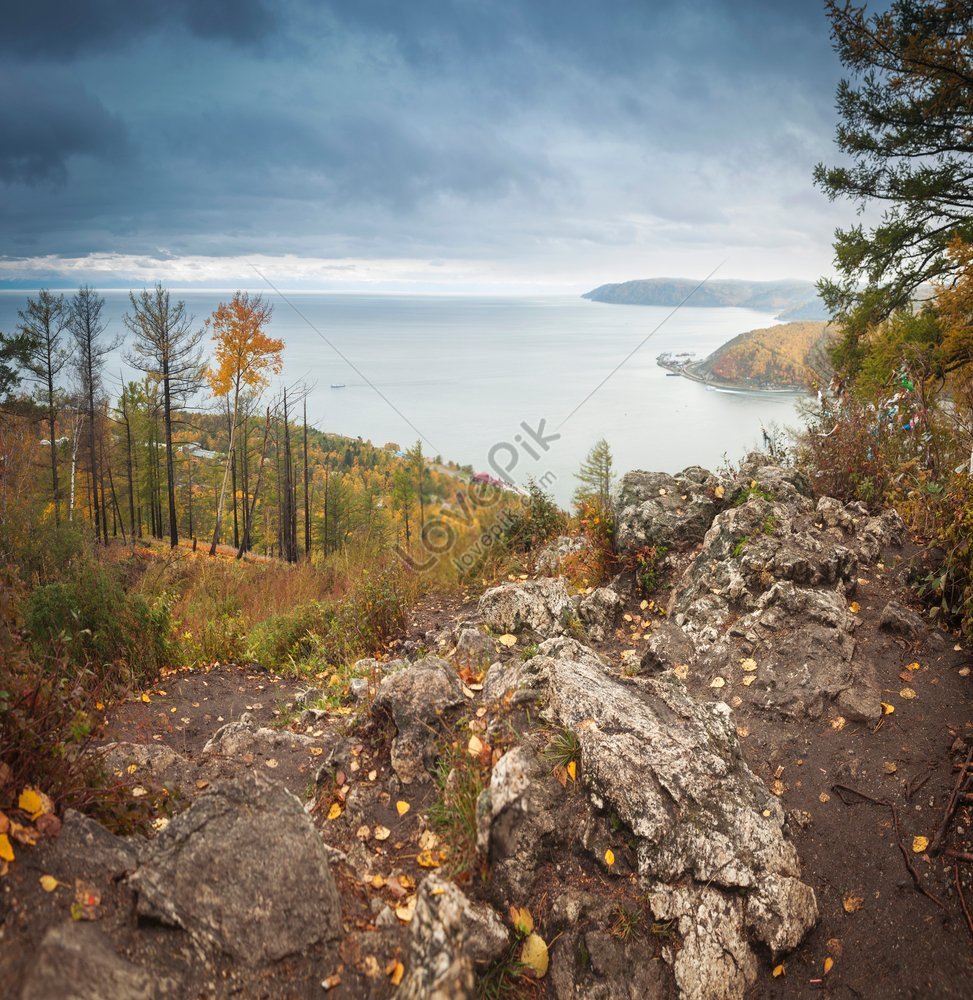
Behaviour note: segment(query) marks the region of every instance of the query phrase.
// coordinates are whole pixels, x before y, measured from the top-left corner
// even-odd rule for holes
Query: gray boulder
[[[814,892],[801,881],[798,854],[783,834],[784,814],[780,803],[744,763],[727,705],[695,701],[670,672],[656,678],[627,680],[610,676],[595,664],[555,660],[550,669],[550,713],[552,720],[577,734],[581,750],[581,773],[595,807],[613,811],[635,836],[638,872],[653,891],[665,892],[687,880],[704,885],[724,899],[711,902],[732,925],[732,935],[750,936],[776,955],[795,947],[818,918]],[[710,941],[706,944],[722,954],[722,946]],[[720,922],[720,934],[731,933]],[[742,990],[725,994],[742,997]]]
[[[561,635],[573,610],[563,579],[542,579],[504,584],[486,591],[478,602],[477,619],[495,633],[518,633],[526,630],[538,636],[545,637]]]
[[[528,746],[520,745],[505,753],[493,767],[490,784],[478,803],[478,849],[489,860],[493,885],[502,897],[511,900],[526,900],[532,892],[543,861],[552,848],[556,823],[554,811],[558,799],[549,767]]]
[[[618,593],[609,587],[600,587],[584,598],[579,605],[578,614],[590,639],[600,643],[610,636],[624,608],[624,601]]]
[[[409,1000],[464,1000],[476,996],[476,972],[501,956],[509,945],[509,933],[495,912],[484,904],[473,903],[453,883],[430,874],[420,886],[411,927],[410,954],[406,976],[395,994]]]
[[[459,630],[456,640],[456,646],[453,655],[454,662],[460,667],[465,667],[473,671],[478,672],[486,669],[496,660],[497,648],[495,641],[476,628],[467,627]]]
[[[664,954],[671,961],[680,1000],[736,1000],[743,997],[757,977],[757,961],[747,939],[743,900],[709,887],[691,884],[659,887],[648,897],[653,912],[660,920],[673,921],[681,940],[681,947],[677,950],[668,945]]]
[[[391,763],[396,774],[404,784],[425,780],[433,763],[434,739],[438,731],[439,716],[444,711],[465,701],[458,675],[448,662],[430,655],[412,666],[384,677],[372,705],[373,714],[386,712],[391,718],[398,732],[391,745]]]
[[[334,941],[341,932],[340,906],[324,843],[298,799],[281,786],[257,773],[215,787],[174,819],[147,849],[142,865],[128,881],[138,894],[138,914],[184,929],[198,947],[222,952],[245,965],[255,965],[297,953],[318,942]]]
[[[288,730],[277,730],[266,727],[258,727],[254,718],[250,713],[245,712],[241,716],[240,720],[223,725],[204,746],[203,753],[228,757],[237,757],[249,752],[267,752],[284,749],[303,748],[314,743],[313,738],[304,734],[294,733]]]
[[[67,809],[64,814],[62,827],[59,835],[49,846],[52,867],[57,868],[59,859],[69,859],[72,865],[80,864],[86,876],[94,881],[103,878],[114,879],[134,871],[138,863],[136,847],[140,840],[127,840],[117,836],[92,819],[72,809]]]
[[[113,1000],[149,1000],[176,995],[177,984],[170,979],[162,980],[122,958],[113,949],[109,940],[95,924],[69,922],[49,928],[30,964],[19,994],[21,1000],[99,1000],[109,997]]]
[[[879,626],[882,630],[893,635],[898,635],[914,641],[927,631],[926,624],[919,615],[896,601],[889,601],[880,615]]]
[[[722,508],[729,483],[698,467],[690,467],[674,476],[659,472],[633,471],[624,475],[620,486],[616,508],[615,547],[620,554],[627,555],[649,546],[664,547],[668,549],[691,546],[701,541],[717,512]]]

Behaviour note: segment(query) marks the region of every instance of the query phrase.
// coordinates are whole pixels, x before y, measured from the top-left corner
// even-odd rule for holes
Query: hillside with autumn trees
[[[692,373],[705,381],[746,388],[763,389],[782,388],[800,390],[816,389],[827,379],[826,372],[828,368],[827,348],[833,336],[830,326],[822,322],[801,321],[786,323],[743,333],[729,341],[702,361],[691,366]]]
[[[2,631],[25,658],[22,680],[38,696],[59,699],[52,677],[73,693],[62,709],[83,718],[89,698],[137,685],[166,667],[248,659],[275,662],[320,654],[332,660],[372,654],[405,622],[410,610],[429,588],[458,588],[470,579],[489,578],[505,557],[505,539],[525,529],[519,496],[493,481],[472,482],[472,470],[424,453],[422,444],[374,443],[307,426],[304,386],[279,383],[287,343],[273,336],[273,307],[259,296],[239,291],[200,321],[160,285],[130,295],[124,343],[108,335],[101,296],[86,286],[70,297],[45,291],[27,297],[16,332],[0,335],[0,567],[3,577]],[[0,721],[6,720],[0,751],[11,749],[11,681],[0,684]],[[120,349],[131,376],[110,392],[105,363]]]

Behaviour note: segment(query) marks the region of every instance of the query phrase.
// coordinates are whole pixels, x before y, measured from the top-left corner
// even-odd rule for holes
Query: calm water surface
[[[489,471],[492,466],[509,468],[515,481],[542,476],[559,500],[567,503],[575,486],[573,474],[591,445],[601,436],[610,442],[619,472],[634,468],[675,471],[693,463],[713,468],[726,457],[737,459],[760,441],[762,426],[796,424],[795,396],[717,392],[680,378],[669,377],[654,361],[662,351],[693,351],[701,358],[738,333],[774,323],[772,316],[747,310],[683,308],[670,317],[670,309],[602,304],[574,298],[495,298],[346,295],[296,293],[285,301],[271,293],[275,311],[270,332],[286,341],[284,381],[309,383],[308,420],[321,429],[407,447],[421,435],[426,451]],[[178,294],[200,321],[232,293],[195,291]],[[0,330],[12,331],[29,292],[0,292]],[[124,334],[122,316],[128,305],[126,292],[105,292],[105,316],[113,333]],[[544,451],[521,426],[523,422],[535,430],[546,420],[545,434],[561,433]],[[108,388],[117,392],[121,357],[111,360]]]

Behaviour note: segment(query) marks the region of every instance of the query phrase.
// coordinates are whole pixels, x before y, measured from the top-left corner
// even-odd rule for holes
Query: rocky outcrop
[[[297,797],[257,773],[219,786],[196,800],[188,810],[174,818],[158,838],[147,846],[140,867],[128,881],[138,894],[138,914],[183,929],[201,950],[214,950],[247,965],[256,965],[298,953],[314,943],[336,939],[341,930],[339,901],[324,844]]]
[[[851,606],[861,565],[901,542],[904,528],[894,513],[872,518],[860,504],[843,505],[830,498],[821,498],[816,505],[801,492],[800,485],[766,467],[754,470],[760,479],[737,499],[741,501],[718,514],[704,537],[701,550],[676,585],[669,605],[673,622],[690,642],[692,662],[711,678],[738,680],[740,659],[753,659],[759,667],[754,680],[740,690],[740,696],[760,707],[788,717],[819,717],[833,700],[851,718],[869,720],[880,715],[880,691],[873,665],[856,654],[854,634],[857,622]],[[655,639],[642,661],[649,670],[665,666],[666,642]]]
[[[494,911],[485,905],[471,902],[456,885],[431,874],[421,885],[412,922],[408,972],[396,995],[411,1000],[470,1000],[476,995],[476,974],[488,964],[501,956],[509,945],[509,933]]]
[[[728,943],[753,939],[776,955],[793,948],[816,921],[817,909],[813,891],[801,881],[798,857],[783,833],[784,814],[779,802],[743,761],[727,705],[695,701],[672,674],[628,680],[612,677],[594,663],[554,660],[550,668],[550,716],[557,724],[575,733],[580,745],[582,778],[597,809],[612,811],[635,837],[637,871],[652,893],[660,894],[657,905],[675,918],[695,902],[715,914],[709,935],[704,921],[695,930],[699,952],[719,957],[718,968],[703,968],[693,960],[694,975],[703,986],[680,985],[684,995],[702,997],[727,972],[723,967]],[[733,960],[740,981],[725,996],[742,996],[756,966],[748,944],[742,961]]]
[[[272,729],[268,727],[259,727],[251,714],[245,711],[238,721],[227,723],[219,729],[203,748],[203,753],[232,757],[241,756],[246,753],[258,750],[265,752],[285,748],[310,746],[314,741],[309,736],[280,729]]]
[[[464,701],[462,686],[456,672],[445,660],[430,656],[407,668],[387,676],[382,680],[372,706],[373,713],[387,713],[395,725],[396,733],[391,749],[391,764],[398,778],[405,784],[428,779],[428,768],[433,765],[434,745],[440,714]]]
[[[493,767],[489,786],[478,802],[478,846],[481,856],[488,860],[495,889],[504,899],[527,899],[537,880],[541,865],[553,846],[555,823],[554,811],[557,800],[549,765],[545,765],[531,748],[521,745],[505,753]]]
[[[487,590],[478,601],[477,619],[495,634],[515,634],[527,632],[534,636],[544,638],[562,634],[573,612],[573,608],[563,579],[542,579],[509,583]]]
[[[722,504],[727,487],[725,481],[698,467],[690,467],[674,476],[658,472],[632,471],[623,476],[616,505],[616,547],[620,554],[627,555],[649,546],[671,548],[699,543]]]
[[[553,942],[549,977],[553,994],[559,1000],[666,1000],[674,994],[671,972],[660,962],[646,959],[646,935],[652,928],[642,926],[646,915],[634,909],[628,911],[616,901],[577,888],[559,895],[553,903],[548,926]],[[621,916],[630,918],[636,925],[630,935],[612,931]]]
[[[587,635],[592,641],[603,642],[610,636],[624,608],[624,599],[611,587],[600,587],[585,597],[579,604],[578,613]]]
[[[137,776],[145,774],[163,785],[179,785],[188,781],[192,771],[191,765],[187,759],[164,745],[152,744],[146,745],[128,742],[115,742],[104,745],[96,751],[100,758],[102,765],[108,770],[117,774],[125,773]]]

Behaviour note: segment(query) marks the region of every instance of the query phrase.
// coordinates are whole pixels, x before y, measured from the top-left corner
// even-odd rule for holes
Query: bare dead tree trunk
[[[310,505],[308,446],[308,433],[306,407],[306,396],[303,405],[303,474],[304,496],[304,531],[305,557],[309,559],[311,552],[311,528]]]

